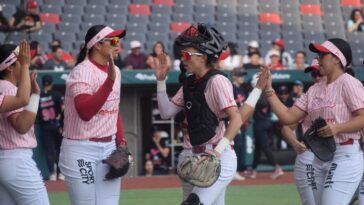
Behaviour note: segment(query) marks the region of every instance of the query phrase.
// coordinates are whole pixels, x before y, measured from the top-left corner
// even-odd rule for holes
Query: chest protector
[[[196,81],[195,75],[192,75],[187,78],[184,83],[183,86],[184,101],[185,103],[184,107],[187,119],[188,125],[188,131],[191,145],[193,146],[200,145],[208,141],[215,136],[216,132],[215,131],[219,124],[219,120],[217,116],[212,112],[207,103],[205,97],[204,92],[207,84],[210,78],[217,74],[226,75],[218,70],[213,69],[206,74],[203,78]]]

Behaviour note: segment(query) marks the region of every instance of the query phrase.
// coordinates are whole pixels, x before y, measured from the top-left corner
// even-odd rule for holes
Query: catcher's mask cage
[[[218,59],[222,51],[227,48],[227,44],[222,36],[214,27],[209,24],[203,23],[197,23],[197,25],[192,25],[188,28],[176,38],[176,42],[179,46],[184,47],[192,47],[208,55],[212,56],[216,59]]]

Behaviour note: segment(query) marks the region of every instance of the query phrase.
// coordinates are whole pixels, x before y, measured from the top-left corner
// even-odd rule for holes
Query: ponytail
[[[186,74],[187,70],[186,70],[184,65],[181,61],[180,64],[180,70],[181,72],[179,76],[179,83],[182,84],[183,84],[186,79]]]
[[[80,63],[86,58],[87,52],[86,43],[81,50],[77,57],[77,61],[75,65],[78,65]]]

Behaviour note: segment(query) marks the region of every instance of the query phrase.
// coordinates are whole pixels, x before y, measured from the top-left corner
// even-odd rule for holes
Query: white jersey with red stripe
[[[233,90],[231,82],[225,76],[221,75],[216,75],[211,77],[208,82],[205,89],[205,98],[208,105],[212,112],[220,119],[226,118],[227,116],[224,110],[230,107],[237,106],[233,94]],[[205,144],[217,144],[223,136],[225,132],[225,121],[220,121],[218,126],[216,130],[216,135]],[[181,87],[173,98],[172,97],[172,102],[178,106],[184,107],[183,88]],[[185,143],[186,147],[189,145]]]
[[[107,73],[101,70],[95,65],[87,59],[86,59],[75,67],[71,72],[66,82],[65,105],[65,110],[64,129],[63,136],[70,139],[87,139],[95,137],[100,138],[110,136],[115,134],[117,130],[117,120],[119,109],[120,98],[121,76],[119,68],[115,65],[116,77],[112,91],[104,104],[97,114],[88,121],[83,121],[78,114],[76,110],[74,100],[77,95],[82,94],[88,94],[93,95],[104,83],[107,77]]]
[[[12,126],[8,121],[8,117],[15,113],[21,112],[25,108],[21,108],[10,112],[0,113],[0,149],[5,149],[28,148],[35,148],[37,145],[34,132],[34,125],[29,129],[27,133],[23,134],[19,134]],[[0,92],[4,95],[12,96],[16,96],[17,90],[18,88],[10,82],[5,80],[0,80]]]
[[[344,123],[352,119],[354,111],[364,108],[364,87],[360,81],[348,74],[345,73],[328,85],[326,79],[322,79],[322,81],[311,86],[307,93],[302,96],[295,102],[295,106],[302,110],[308,114],[306,117],[310,121],[314,121],[316,118],[321,117],[325,119],[327,123],[339,124]],[[360,140],[360,132],[354,132],[352,133],[340,133],[334,136],[336,143],[341,143],[351,139]]]

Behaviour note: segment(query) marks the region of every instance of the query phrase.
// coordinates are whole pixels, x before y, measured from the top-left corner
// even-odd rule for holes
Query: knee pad
[[[200,201],[199,196],[197,194],[193,193],[191,193],[184,202],[183,201],[181,205],[203,205]]]

